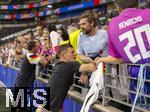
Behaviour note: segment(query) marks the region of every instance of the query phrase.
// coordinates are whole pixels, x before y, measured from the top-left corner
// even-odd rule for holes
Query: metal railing
[[[135,90],[133,90],[131,89],[131,85],[134,81],[137,82],[138,78],[138,72],[139,71],[132,71],[132,68],[136,67],[136,70],[139,70],[140,66],[141,65],[135,64],[113,64],[105,63],[105,72],[104,85],[104,89],[100,92],[99,99],[102,99],[102,103],[104,106],[109,104],[108,103],[112,101],[118,104],[121,104],[125,106],[128,106],[130,109],[131,110],[132,105],[133,107],[134,98],[137,92],[136,89],[137,85],[135,84],[134,86]],[[143,112],[149,112],[150,106],[150,93],[141,93],[139,94],[140,98],[145,99],[147,100],[145,104],[142,104],[143,101],[139,103],[139,101],[135,107],[135,111],[134,112],[138,111]],[[78,88],[82,90],[80,91],[83,97],[85,97],[88,92],[89,88],[90,87],[86,85],[82,85],[79,83],[77,83],[77,80],[79,80],[79,75],[78,77],[75,73],[74,77],[74,81],[73,88]],[[145,79],[145,83],[150,83],[150,79]],[[136,74],[137,76],[133,76],[132,73],[132,72],[136,72]],[[149,71],[150,69],[150,67],[148,67],[147,68]],[[150,66],[150,64],[148,64],[149,66]],[[150,74],[146,74],[149,75],[150,75]]]
[[[133,106],[134,99],[137,92],[137,86],[138,74],[137,70],[139,70],[140,66],[141,65],[135,64],[117,64],[119,65],[111,64],[106,64],[105,67],[105,77],[106,77],[104,82],[105,87],[103,91],[103,96],[102,104],[105,105],[105,100],[108,99],[115,102],[131,107]],[[140,92],[139,95],[138,100],[141,100],[140,102],[138,101],[136,107],[135,105],[135,109],[143,112],[149,112],[150,106],[150,93],[146,93],[145,91],[147,90],[143,89],[146,90],[141,94]],[[107,94],[106,93],[106,89],[108,88],[112,90],[110,91],[114,94],[116,94],[116,96],[114,95],[110,96]],[[146,84],[150,83],[150,79],[145,79],[145,87],[143,88],[146,88]],[[146,70],[150,70],[150,65],[149,63],[149,67],[147,66]],[[133,67],[134,69],[136,66],[136,69],[132,71]],[[137,76],[132,75],[135,73]],[[150,74],[147,73],[147,75],[150,75]],[[108,80],[109,78],[109,82]],[[148,90],[148,87],[147,88]]]
[[[108,101],[112,101],[117,103],[120,104],[125,105],[129,107],[131,107],[133,106],[134,98],[137,92],[137,88],[138,72],[141,65],[135,64],[113,64],[105,63],[105,70],[104,87],[102,91],[99,96],[100,98],[98,99],[102,99],[102,104],[105,105],[107,104],[108,106]],[[149,112],[150,107],[150,90],[146,89],[149,91],[149,93],[147,92],[139,93],[139,96],[137,106],[136,104],[135,109],[140,111],[141,112]],[[36,70],[36,76],[39,77],[45,78],[46,76],[47,80],[50,76],[52,72],[53,63],[52,65],[52,63],[46,66],[37,65]],[[72,87],[74,88],[78,88],[83,97],[85,97],[89,89],[89,86],[87,85],[82,84],[77,81],[81,78],[78,77],[80,76],[79,74],[75,74],[74,77],[74,82]],[[17,67],[19,67],[20,64],[14,60],[13,62],[12,60],[12,66]],[[145,88],[148,88],[146,85],[147,85],[148,84],[150,85],[150,79],[146,78],[145,80],[145,84],[146,83]],[[149,71],[146,75],[150,75],[150,69],[150,64],[147,64],[149,65],[145,68]],[[139,100],[142,99],[142,100],[139,104]],[[145,102],[143,101],[146,100]],[[135,75],[136,73],[136,77]],[[133,70],[134,69],[136,70]],[[109,90],[111,91],[108,91]]]
[[[41,64],[37,65],[36,66],[36,77],[49,78],[52,72],[53,64],[51,63],[47,65],[39,65]]]

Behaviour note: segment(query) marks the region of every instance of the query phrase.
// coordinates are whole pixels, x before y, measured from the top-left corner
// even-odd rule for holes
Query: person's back
[[[66,96],[69,89],[73,82],[73,76],[75,72],[75,71],[79,71],[80,64],[76,62],[66,62],[68,63],[60,61],[58,62],[57,62],[53,69],[52,74],[50,80],[48,84],[50,88],[50,110],[54,111],[55,112],[59,111],[60,108],[63,104],[63,102]]]
[[[138,6],[138,0],[127,0],[129,1],[123,0],[115,0],[115,2],[117,6],[119,12],[121,12],[119,16],[113,18],[109,25],[108,34],[109,39],[108,44],[108,51],[109,57],[106,58],[108,59],[100,59],[100,61],[110,62],[112,60],[116,60],[112,62],[115,62],[136,63],[141,65],[146,63],[150,63],[150,20],[149,16],[150,14],[150,10],[148,9],[142,9],[134,8]],[[149,105],[150,103],[148,99],[148,98],[143,97],[139,97],[135,100],[135,94],[130,93],[130,99],[132,104],[134,101],[137,101],[136,104],[140,106],[141,104],[143,109],[146,105],[149,109]],[[132,76],[133,77],[138,77],[139,72],[140,68],[139,66],[133,66],[131,65],[128,69],[128,75]],[[150,95],[150,83],[145,81],[144,86],[143,93],[141,94],[145,94]],[[135,80],[130,80],[130,90],[135,91],[137,86],[137,81]],[[146,80],[149,80],[150,69],[146,67],[145,74]]]
[[[31,87],[33,82],[35,78],[35,69],[36,65],[34,64],[30,64],[29,60],[28,59],[26,55],[23,60],[22,65],[21,67],[19,76],[17,77],[16,84],[15,86],[18,87]]]
[[[126,8],[118,17],[113,18],[109,25],[109,45],[108,49],[109,55],[110,55],[116,58],[122,58],[125,62],[138,63],[150,63],[150,20],[149,16],[150,14],[150,10],[148,9]]]

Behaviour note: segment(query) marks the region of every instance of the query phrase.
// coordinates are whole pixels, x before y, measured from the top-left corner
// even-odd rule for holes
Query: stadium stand
[[[39,7],[34,8],[36,9],[22,9],[12,10],[9,14],[9,11],[0,9],[0,14],[4,15],[11,14],[21,14],[25,12],[31,13],[35,11],[36,15],[32,16],[34,18],[22,18],[16,19],[16,16],[14,17],[0,19],[0,112],[10,111],[10,107],[6,108],[5,104],[6,104],[5,98],[6,88],[9,89],[9,88],[14,89],[17,78],[22,66],[25,59],[29,61],[29,65],[35,64],[35,71],[32,71],[35,76],[35,79],[33,85],[34,89],[37,88],[45,88],[52,77],[52,74],[55,69],[52,68],[59,62],[59,47],[64,44],[69,43],[73,46],[76,55],[78,44],[78,39],[84,29],[80,29],[78,24],[80,18],[82,14],[94,17],[95,23],[99,29],[108,30],[108,25],[111,20],[119,14],[116,8],[113,0],[49,0],[50,4],[47,5],[51,5],[54,12],[49,14],[44,14],[45,9],[50,10],[47,6]],[[146,64],[136,63],[137,64],[129,63],[109,63],[105,62],[105,66],[103,69],[102,67],[104,75],[103,80],[103,88],[97,96],[99,96],[94,103],[90,107],[89,111],[92,112],[149,112],[150,110],[150,95],[149,86],[150,80],[149,76],[150,72],[150,63]],[[87,78],[83,73],[83,80],[81,77],[82,75],[75,73],[73,76],[73,83],[69,91],[60,111],[65,112],[80,112],[84,101],[86,96],[91,88],[90,84],[91,78],[89,74]],[[33,3],[40,3],[42,0],[1,0],[0,4],[5,5],[11,5],[9,4],[18,5],[16,4],[23,5]],[[149,9],[150,0],[139,0],[139,6],[145,9]],[[35,51],[37,55],[30,53],[28,49],[34,45],[28,46],[31,41],[36,44],[37,49]],[[40,112],[42,112],[42,108],[49,108],[45,106],[41,108],[30,106],[32,108],[27,108],[29,112],[34,111],[38,108]],[[38,57],[44,60],[46,64],[39,63]],[[76,58],[78,62],[83,63],[78,57]],[[43,15],[39,17],[40,13],[37,11],[41,11]],[[7,95],[11,97],[11,94]],[[24,67],[23,71],[26,70]]]

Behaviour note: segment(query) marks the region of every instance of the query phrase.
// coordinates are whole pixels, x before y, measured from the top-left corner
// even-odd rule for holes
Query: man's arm
[[[96,64],[98,64],[103,61],[103,62],[108,63],[123,63],[124,61],[120,58],[116,58],[111,56],[107,56],[107,57],[96,58],[95,61]]]
[[[79,60],[81,60],[81,61],[86,63],[89,62],[87,63],[92,62],[94,61],[89,57],[86,56],[82,54],[78,54]]]
[[[94,63],[91,63],[87,64],[82,64],[80,65],[79,72],[92,72],[96,70],[96,65]]]
[[[40,59],[38,63],[44,64],[44,65],[48,64],[49,61],[48,60],[45,56],[40,56]]]

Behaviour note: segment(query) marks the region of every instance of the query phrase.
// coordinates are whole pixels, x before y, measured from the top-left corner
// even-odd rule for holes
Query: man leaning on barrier
[[[140,9],[135,7],[138,7],[138,0],[128,0],[128,2],[125,1],[127,0],[116,0],[115,2],[120,13],[120,15],[112,19],[112,20],[109,25],[108,32],[108,39],[109,37],[108,44],[108,52],[109,56],[105,58],[106,57],[99,58],[99,61],[103,61],[113,63],[111,62],[116,62],[121,63],[119,62],[135,63],[142,64],[146,63],[150,63],[150,40],[150,19],[149,17],[150,13],[150,9]]]
[[[40,63],[45,64],[47,64],[49,62],[49,58],[47,56],[47,58],[44,56],[42,56],[42,53],[39,55],[36,54],[38,48],[39,48],[38,44],[34,41],[30,41],[28,44],[27,49],[28,49],[28,53],[26,55],[23,60],[22,65],[20,69],[20,72],[16,80],[15,85],[14,93],[14,97],[16,97],[17,93],[18,93],[17,88],[31,88],[34,82],[35,78],[35,72],[36,64]],[[15,112],[17,109],[19,112],[20,107],[14,108],[12,106],[12,112]],[[26,108],[22,108],[20,109],[26,110]]]
[[[80,64],[79,62],[75,61],[75,54],[73,49],[71,45],[70,44],[66,44],[59,47],[58,54],[60,58],[60,59],[55,65],[53,69],[51,77],[49,81],[48,85],[50,88],[50,110],[53,112],[57,112],[61,109],[61,105],[62,106],[66,96],[67,96],[68,91],[70,87],[73,83],[73,77],[74,73],[79,72],[92,72],[96,70],[96,67],[94,63],[84,64]]]
[[[39,47],[35,41],[30,41],[28,44],[27,49],[28,47],[28,52],[26,56],[24,57],[23,62],[21,67],[19,76],[17,78],[15,85],[17,87],[31,87],[34,81],[35,77],[35,70],[36,64],[40,63],[44,64],[48,64],[49,60],[48,58],[44,58],[46,57],[42,55],[44,53],[42,53],[39,55],[36,54],[37,50]]]
[[[108,52],[109,56],[95,59],[95,60],[97,64],[102,61],[110,63],[121,63],[121,62],[137,64],[146,64],[146,63],[150,64],[150,19],[149,17],[150,13],[150,9],[141,9],[137,8],[138,6],[138,0],[115,0],[118,10],[120,13],[120,15],[112,19],[112,20],[109,25],[108,32]],[[150,95],[150,84],[149,82],[145,82],[144,91],[145,94]],[[146,79],[150,79],[150,69],[146,69]],[[135,74],[135,77],[138,77],[138,75],[137,71],[139,71],[139,68],[134,71],[135,72],[132,71],[131,75]],[[150,102],[147,97],[146,105],[150,104]],[[150,107],[149,105],[148,109]]]

